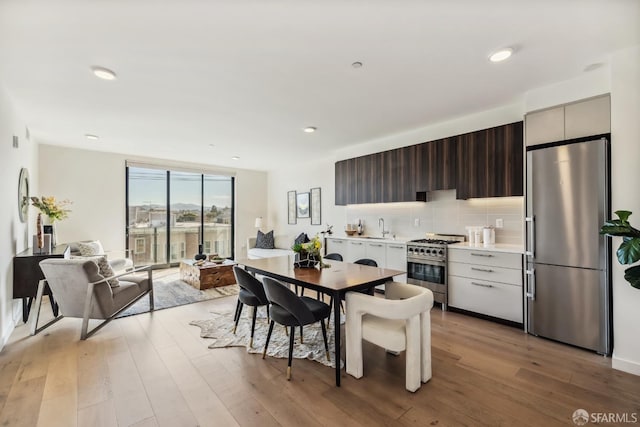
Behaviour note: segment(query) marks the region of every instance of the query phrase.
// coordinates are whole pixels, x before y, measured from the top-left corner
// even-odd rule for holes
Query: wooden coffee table
[[[180,276],[181,280],[200,290],[230,285],[236,283],[235,277],[233,271],[234,261],[227,260],[220,264],[213,263],[208,261],[199,266],[195,264],[196,260],[182,260],[180,263]]]

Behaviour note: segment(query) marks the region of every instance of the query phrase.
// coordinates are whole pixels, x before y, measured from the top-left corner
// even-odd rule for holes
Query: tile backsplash
[[[507,197],[480,199],[455,200],[455,190],[430,192],[430,201],[423,203],[419,202],[379,204],[347,205],[345,223],[357,223],[358,218],[364,222],[366,235],[381,235],[381,229],[379,225],[379,219],[384,218],[385,230],[389,230],[391,235],[410,239],[423,238],[426,232],[433,232],[447,234],[467,234],[465,226],[473,226],[496,225],[496,219],[503,219],[503,228],[496,228],[496,243],[517,244],[523,244],[524,218],[524,197]]]

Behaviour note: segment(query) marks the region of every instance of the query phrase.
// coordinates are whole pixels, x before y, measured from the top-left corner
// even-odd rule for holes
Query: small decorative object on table
[[[292,249],[295,253],[295,257],[294,268],[314,268],[318,265],[322,268],[328,267],[328,265],[323,263],[321,253],[322,243],[319,237],[317,235],[308,242],[304,243],[297,243],[292,246]]]
[[[50,223],[51,229],[51,244],[54,248],[56,246],[57,238],[56,234],[55,221],[67,218],[69,213],[71,210],[65,208],[73,202],[66,200],[57,202],[54,196],[45,197],[43,196],[39,198],[34,196],[35,197],[31,197],[31,204],[47,217]]]
[[[198,246],[198,254],[195,255],[194,258],[197,261],[202,261],[207,259],[207,255],[203,253],[203,245],[201,244],[199,245]]]

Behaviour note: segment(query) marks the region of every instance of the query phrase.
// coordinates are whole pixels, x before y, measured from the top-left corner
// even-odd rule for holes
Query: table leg
[[[23,321],[25,324],[27,323],[30,305],[30,301],[31,299],[27,297],[23,297],[25,298],[22,298],[22,313]]]
[[[340,295],[339,291],[335,291],[333,297],[334,319],[334,323],[335,355],[335,362],[336,386],[340,387],[340,359],[341,355],[340,342]]]

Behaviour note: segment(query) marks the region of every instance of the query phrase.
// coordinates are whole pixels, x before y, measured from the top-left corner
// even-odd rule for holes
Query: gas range
[[[434,301],[441,303],[442,309],[446,311],[448,302],[447,263],[447,249],[448,245],[466,241],[464,235],[442,235],[431,233],[427,233],[427,238],[414,240],[407,243],[407,279],[408,283],[429,288],[433,293]]]
[[[446,249],[448,245],[466,241],[464,235],[442,235],[431,233],[427,233],[427,238],[412,240],[407,243],[407,254],[409,258],[416,258],[428,260],[435,260],[446,261]]]

